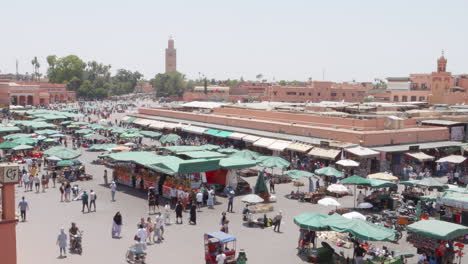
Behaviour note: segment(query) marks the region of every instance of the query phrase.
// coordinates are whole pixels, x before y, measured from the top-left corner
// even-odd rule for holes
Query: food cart
[[[204,233],[204,238],[205,258],[206,264],[217,264],[216,257],[221,251],[226,255],[226,259],[225,264],[233,263],[237,263],[235,258],[236,254],[236,237],[232,235],[219,231],[215,232],[209,233]]]

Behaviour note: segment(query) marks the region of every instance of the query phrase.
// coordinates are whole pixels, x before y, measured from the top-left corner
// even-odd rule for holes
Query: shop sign
[[[14,183],[18,183],[20,179],[19,168],[19,166],[14,164],[4,163],[0,165],[0,183],[5,184]]]

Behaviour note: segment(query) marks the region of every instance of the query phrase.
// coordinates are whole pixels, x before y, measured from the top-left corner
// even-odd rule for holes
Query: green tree
[[[187,89],[187,83],[185,79],[185,75],[178,72],[171,72],[169,73],[161,73],[157,74],[154,78],[150,80],[151,85],[156,89],[156,96],[160,97],[164,97],[175,96],[181,97]]]
[[[71,55],[57,59],[56,55],[53,55],[46,58],[49,64],[48,75],[50,82],[57,83],[66,83],[70,81],[75,77],[83,82],[83,74],[86,67],[86,63],[81,60],[80,58],[75,55]]]

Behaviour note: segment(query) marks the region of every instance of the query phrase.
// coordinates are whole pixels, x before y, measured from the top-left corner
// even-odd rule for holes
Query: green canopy
[[[289,166],[290,164],[290,162],[280,157],[272,156],[262,156],[257,158],[257,162],[259,165],[260,166],[268,168],[285,168]]]
[[[233,132],[227,131],[220,131],[214,136],[221,138],[226,138],[230,135],[234,133]]]
[[[299,215],[294,218],[294,223],[300,227],[298,228],[305,229],[315,231],[323,231],[328,230],[328,225],[324,224],[327,222],[321,220],[326,220],[329,216],[325,214],[317,213],[306,213]]]
[[[203,134],[208,135],[215,136],[220,132],[222,131],[215,129],[209,129],[204,132],[203,133]]]
[[[157,138],[161,137],[162,134],[158,132],[152,131],[147,131],[143,130],[138,133],[145,137],[152,138]]]
[[[76,151],[66,148],[58,146],[57,147],[53,147],[45,151],[44,152],[45,155],[51,156],[55,156],[59,158],[64,160],[77,158],[78,157],[81,155],[78,151]]]
[[[368,179],[370,184],[370,187],[373,188],[383,188],[396,187],[397,185],[397,184],[392,182],[378,179]]]
[[[121,138],[138,138],[143,136],[138,133],[123,133],[118,136]]]
[[[219,146],[218,146],[207,144],[208,145],[194,146],[172,146],[162,147],[162,149],[165,149],[171,151],[169,152],[178,153],[187,152],[198,151],[211,150],[215,150],[219,148]]]
[[[18,138],[25,138],[33,136],[31,134],[17,133],[16,134],[12,134],[4,136],[3,138],[6,140],[10,140]]]
[[[369,179],[364,178],[357,175],[353,175],[353,176],[348,177],[344,179],[339,182],[340,184],[349,185],[363,185],[368,186],[370,185],[369,180]]]
[[[28,126],[34,130],[39,129],[49,128],[52,128],[57,127],[53,124],[48,123],[44,122],[37,122]]]
[[[251,159],[254,160],[261,156],[259,153],[246,149],[245,149],[237,152],[230,156],[233,157],[239,157],[247,159]]]
[[[329,176],[334,177],[341,178],[343,177],[343,173],[332,167],[323,167],[325,168],[317,169],[316,168],[315,173],[321,175]]]
[[[252,167],[256,166],[256,162],[252,160],[240,158],[238,157],[228,157],[230,158],[225,158],[220,160],[219,164],[222,168],[231,169],[239,169]]]
[[[16,127],[0,126],[0,133],[16,132],[21,130],[19,129],[21,128]]]
[[[285,171],[284,174],[289,176],[290,177],[294,179],[298,179],[302,177],[306,177],[307,178],[316,176],[316,175],[310,172],[301,170],[288,170],[290,171]]]
[[[55,142],[56,140],[49,138],[47,138],[42,141],[44,142]]]
[[[117,144],[93,144],[89,149],[89,150],[104,151],[109,151],[113,149],[114,148],[120,146]]]
[[[269,194],[268,189],[265,182],[264,176],[262,172],[259,172],[258,177],[256,183],[254,187],[254,193],[258,195],[259,194],[264,194],[268,195]]]
[[[36,130],[35,133],[41,135],[51,135],[59,133],[59,131],[55,130],[47,129],[43,129],[45,130]]]
[[[221,158],[226,157],[226,155],[218,152],[210,151],[193,151],[189,152],[184,152],[179,154],[187,156],[195,159],[201,159],[201,158],[205,159],[216,158]]]
[[[461,225],[439,220],[422,220],[407,226],[408,232],[412,232],[417,234],[431,238],[443,240],[452,240],[457,238],[468,234],[468,227]]]
[[[89,140],[107,140],[107,138],[106,137],[99,134],[87,134],[89,135],[84,135],[83,137]]]
[[[90,124],[88,127],[94,130],[104,129],[105,127],[101,125],[97,124]]]
[[[217,151],[221,153],[228,154],[230,154],[237,153],[239,150],[232,148],[225,148],[223,149],[218,149]]]
[[[10,141],[5,141],[1,143],[0,144],[0,149],[11,149],[21,144]]]
[[[28,145],[32,145],[37,144],[38,140],[33,138],[18,138],[11,141],[17,144]]]
[[[24,150],[33,149],[34,147],[30,145],[18,145],[14,147],[13,146],[12,150]]]
[[[420,180],[415,183],[417,186],[429,188],[443,188],[445,185],[434,178],[432,177],[428,177],[426,178],[422,178],[424,179]]]
[[[178,174],[183,174],[198,173],[210,171],[214,171],[219,169],[219,160],[217,159],[205,160],[207,159],[195,159],[193,160],[186,160],[179,163],[178,170],[177,169]]]
[[[406,181],[401,181],[400,184],[408,186],[413,186],[420,180],[410,180]]]
[[[94,132],[90,129],[79,129],[81,130],[77,130],[76,129],[75,134],[90,134]]]
[[[164,144],[169,143],[173,143],[177,142],[180,138],[180,136],[176,134],[167,134],[165,135],[164,135],[159,139],[160,143]]]
[[[83,163],[78,160],[62,160],[57,162],[57,166],[77,166],[82,164]]]

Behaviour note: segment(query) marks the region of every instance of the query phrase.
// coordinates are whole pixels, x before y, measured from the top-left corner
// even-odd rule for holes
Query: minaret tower
[[[171,72],[175,72],[177,71],[176,64],[177,63],[176,58],[176,50],[174,47],[174,41],[172,37],[171,35],[168,41],[168,48],[166,48],[165,53],[165,71],[166,73]]]

